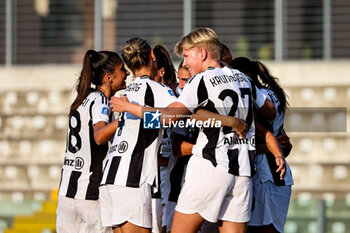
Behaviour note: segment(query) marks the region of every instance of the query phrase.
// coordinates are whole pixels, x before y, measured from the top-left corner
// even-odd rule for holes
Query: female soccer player
[[[77,82],[77,96],[71,106],[69,114],[69,121],[67,139],[67,143],[59,191],[57,214],[57,233],[85,232],[107,232],[108,228],[102,228],[100,223],[99,198],[99,187],[102,176],[103,161],[107,153],[108,147],[107,141],[113,136],[119,122],[112,120],[112,113],[109,106],[109,98],[114,95],[116,91],[125,88],[125,78],[129,73],[124,67],[122,60],[119,55],[113,52],[88,50],[84,57],[83,67],[79,78]],[[95,85],[95,89],[91,89],[91,84]]]
[[[288,210],[291,193],[291,186],[293,182],[291,171],[286,161],[287,172],[283,180],[280,179],[280,175],[276,171],[276,165],[273,163],[274,159],[267,147],[257,144],[257,154],[255,157],[255,161],[257,172],[253,178],[253,184],[254,208],[252,212],[252,217],[248,224],[248,229],[250,233],[283,232]],[[257,120],[264,127],[259,127],[266,132],[268,128],[274,136],[286,138],[283,128],[285,113],[288,104],[284,90],[280,86],[277,79],[271,75],[265,65],[258,61],[252,61],[244,57],[238,57],[232,61],[232,67],[241,71],[248,75],[251,79],[253,83],[273,101],[276,109],[276,116],[274,120],[269,122],[261,121],[258,115]],[[289,154],[291,147],[289,140],[282,144],[283,152],[285,157]]]
[[[163,129],[163,138],[158,154],[159,175],[157,180],[159,185],[158,192],[152,192],[152,209],[153,227],[152,232],[154,233],[165,232],[165,220],[166,216],[164,207],[167,203],[168,197],[170,190],[170,171],[174,165],[175,159],[173,155],[172,150],[171,127]],[[160,44],[153,47],[153,52],[156,58],[157,68],[157,74],[154,81],[161,83],[171,88],[173,92],[176,90],[177,83],[176,78],[176,72],[168,51],[165,46]]]
[[[162,133],[159,127],[159,112],[147,112],[144,120],[138,116],[128,113],[122,113],[119,119],[119,124],[110,150],[108,154],[108,160],[104,170],[103,178],[101,184],[106,184],[108,193],[111,201],[112,212],[111,216],[113,225],[121,229],[122,232],[151,232],[152,225],[151,206],[151,186],[154,182],[157,172],[157,154],[162,138]],[[125,95],[129,100],[142,106],[159,107],[166,107],[177,99],[171,90],[164,85],[153,81],[157,71],[156,59],[152,50],[147,41],[141,38],[132,38],[124,43],[122,54],[123,60],[136,77],[134,81],[127,86]]]
[[[248,131],[248,140],[242,139],[237,141],[242,142],[242,148],[235,148],[236,135],[231,129],[220,127],[201,128],[196,144],[192,149],[193,155],[190,159],[187,169],[185,182],[180,194],[174,217],[172,231],[182,233],[186,232],[193,233],[197,232],[202,223],[206,220],[213,222],[220,221],[220,232],[244,232],[250,216],[251,192],[251,177],[253,170],[249,152],[251,139],[254,129]],[[162,112],[161,118],[166,122],[180,119],[183,115],[193,112],[199,107],[227,116],[231,115],[246,119],[248,112],[241,109],[247,110],[251,108],[249,93],[242,93],[234,82],[246,82],[239,77],[229,76],[222,71],[218,60],[220,55],[220,42],[215,32],[207,27],[190,32],[176,46],[177,53],[184,56],[184,64],[193,76],[188,82],[176,102],[170,105],[165,109],[156,109]],[[152,108],[145,108],[129,101],[124,97],[112,99],[111,104],[113,111],[128,111],[140,117],[143,110],[156,110]],[[235,124],[230,116],[229,122],[224,121],[221,125],[230,126]],[[237,104],[242,107],[237,116],[234,108]]]

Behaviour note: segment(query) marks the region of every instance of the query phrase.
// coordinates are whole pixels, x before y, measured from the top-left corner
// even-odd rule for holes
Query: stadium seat
[[[335,151],[337,148],[337,141],[335,139],[331,138],[327,138],[323,140],[323,149],[324,147],[325,151],[330,152],[335,152]]]
[[[336,89],[332,87],[327,87],[329,88],[325,88],[323,92],[324,99],[327,101],[335,101],[337,98],[337,91]]]
[[[2,157],[6,157],[10,155],[11,153],[10,143],[6,140],[2,140],[1,142],[0,140],[0,158]]]
[[[56,129],[60,129],[61,130],[66,128],[67,126],[68,121],[68,117],[66,116],[57,116],[55,119],[55,123]]]
[[[29,92],[28,91],[26,100],[29,105],[37,105],[37,104],[39,100],[39,96],[37,92]]]
[[[19,142],[19,147],[18,151],[19,149],[18,153],[21,154],[22,154],[26,155],[31,154],[31,148],[32,150],[31,143],[29,140],[23,140]]]
[[[313,89],[309,88],[304,88],[303,90],[302,88],[301,95],[303,101],[308,101],[306,102],[312,101],[314,97],[314,93]]]
[[[346,166],[342,165],[338,165],[333,168],[333,177],[336,179],[344,179],[348,177],[348,170]]]

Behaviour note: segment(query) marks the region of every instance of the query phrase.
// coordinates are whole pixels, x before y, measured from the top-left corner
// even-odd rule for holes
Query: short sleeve
[[[155,107],[164,108],[166,107],[177,100],[177,99],[175,95],[171,89],[165,86],[158,85],[156,89],[155,91],[154,89],[154,94],[156,95],[157,99]]]
[[[177,100],[177,102],[178,102],[184,105],[187,109],[193,113],[194,113],[194,110],[202,103],[199,103],[198,93],[203,92],[207,91],[202,78],[197,75],[191,78],[186,84],[183,90]],[[204,97],[202,102],[206,100],[207,100],[207,96],[205,97]],[[202,83],[203,87],[200,86]],[[204,88],[206,90],[202,90]],[[198,89],[201,88],[202,88],[202,89]]]
[[[99,96],[95,99],[95,103],[93,104],[91,112],[92,116],[92,120],[93,124],[95,124],[101,121],[108,123],[110,122],[110,116],[111,110],[109,106],[109,102],[107,98],[105,97]]]
[[[254,104],[255,108],[260,109],[264,104],[267,97],[260,89],[253,85],[252,84],[252,88],[255,88],[256,96],[252,99],[254,100]]]

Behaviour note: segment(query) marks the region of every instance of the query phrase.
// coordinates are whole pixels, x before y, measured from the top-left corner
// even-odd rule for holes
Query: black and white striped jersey
[[[242,176],[251,176],[254,172],[254,168],[253,159],[255,151],[255,129],[253,115],[253,99],[257,99],[255,102],[262,106],[266,98],[261,92],[257,93],[252,93],[252,88],[250,82],[241,72],[227,68],[220,69],[218,68],[208,68],[207,70],[192,77],[187,83],[178,99],[184,105],[192,112],[199,106],[207,110],[224,115],[229,115],[244,119],[250,127],[249,131],[245,139],[239,137],[232,129],[227,127],[215,128],[201,128],[196,143],[192,149],[193,155],[198,156],[211,161],[213,165],[221,168],[232,174]],[[252,98],[253,94],[258,94],[256,97]]]
[[[101,184],[114,184],[132,187],[138,187],[144,183],[153,184],[157,171],[157,158],[158,150],[162,141],[162,131],[158,128],[148,128],[144,127],[145,120],[127,112],[120,115],[119,120],[119,124],[111,147],[108,153],[108,160],[105,167]],[[144,106],[157,107],[161,108],[167,106],[177,100],[171,89],[162,84],[153,81],[147,76],[137,77],[132,83],[127,86],[125,93],[129,101]]]
[[[102,92],[98,91],[94,91],[89,94],[73,115],[69,117],[69,121],[67,135],[66,149],[60,184],[59,191],[59,195],[78,199],[97,200],[99,196],[98,188],[102,177],[103,161],[107,154],[108,148],[108,143],[98,146],[94,139],[94,134],[93,125],[102,121],[108,123],[113,120],[114,117],[109,106],[109,102]]]

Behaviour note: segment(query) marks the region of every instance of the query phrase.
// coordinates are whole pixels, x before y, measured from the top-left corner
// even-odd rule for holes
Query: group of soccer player
[[[85,55],[82,71],[76,85],[77,96],[70,108],[66,150],[59,191],[57,214],[57,232],[119,232],[126,233],[141,232],[182,233],[211,232],[232,233],[257,232],[282,232],[285,224],[293,182],[290,169],[285,159],[292,147],[283,127],[284,114],[288,105],[284,91],[263,63],[242,57],[233,59],[227,47],[220,43],[218,36],[211,28],[201,28],[188,33],[175,45],[175,53],[184,58],[178,68],[178,85],[176,79],[176,72],[167,49],[160,44],[152,48],[144,38],[131,38],[124,43],[121,56],[114,52],[89,50]],[[191,121],[203,122],[211,119],[221,122],[219,126],[197,127],[185,123]],[[152,114],[151,123],[156,119],[163,127],[146,128],[146,114]],[[133,73],[134,79],[126,88],[125,80],[129,73]],[[114,97],[115,92],[125,89],[124,95]],[[114,113],[118,113],[117,120]]]

